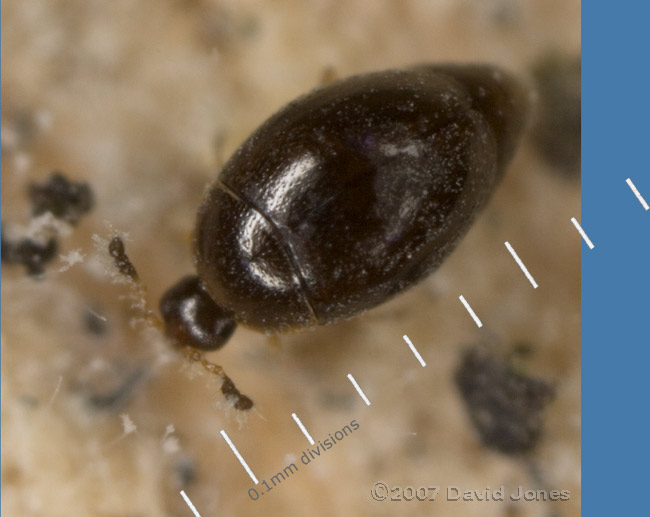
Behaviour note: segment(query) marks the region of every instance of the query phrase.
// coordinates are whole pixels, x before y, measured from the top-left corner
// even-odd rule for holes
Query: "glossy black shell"
[[[338,321],[381,303],[419,281],[439,265],[467,231],[479,209],[485,204],[514,149],[526,116],[526,93],[509,75],[491,66],[428,66],[356,76],[333,83],[296,100],[271,117],[236,151],[208,192],[199,211],[195,239],[195,261],[198,273],[213,299],[243,325],[269,332],[275,332]]]

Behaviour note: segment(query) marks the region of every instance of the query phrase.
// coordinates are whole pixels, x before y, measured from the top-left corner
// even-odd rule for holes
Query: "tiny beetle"
[[[523,130],[528,109],[527,92],[514,78],[497,68],[484,65],[423,65],[404,70],[393,70],[355,76],[328,84],[288,104],[259,127],[236,151],[208,191],[198,211],[194,242],[194,258],[198,276],[185,277],[164,294],[159,304],[166,332],[193,360],[201,360],[199,350],[218,350],[229,338],[238,323],[270,334],[341,321],[388,300],[430,274],[451,252],[489,198],[512,155]],[[238,393],[224,373],[226,391]],[[246,409],[253,406],[249,399],[234,406]]]

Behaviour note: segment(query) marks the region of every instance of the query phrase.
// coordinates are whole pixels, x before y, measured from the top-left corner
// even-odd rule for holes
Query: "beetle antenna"
[[[115,236],[110,241],[108,247],[109,254],[113,257],[114,263],[120,274],[129,280],[132,288],[135,292],[133,294],[135,299],[138,300],[144,315],[146,321],[152,326],[162,331],[164,330],[164,323],[158,316],[148,303],[147,290],[145,285],[141,280],[134,265],[126,253],[124,243],[120,236]]]
[[[225,372],[221,366],[205,359],[200,351],[190,346],[186,346],[181,349],[183,354],[190,362],[199,362],[206,371],[221,378],[221,391],[225,397],[236,409],[246,411],[251,409],[254,405],[252,399],[243,394],[239,391],[230,377]]]
[[[205,371],[218,377],[221,382],[221,392],[225,397],[236,409],[244,411],[250,410],[254,404],[250,398],[239,391],[232,380],[225,372],[222,366],[205,359],[201,351],[192,345],[193,338],[191,333],[183,332],[186,328],[170,315],[170,310],[174,313],[178,310],[180,301],[172,299],[179,297],[174,294],[170,303],[161,305],[164,320],[160,318],[147,302],[147,291],[146,287],[140,278],[134,265],[126,253],[123,241],[120,236],[114,236],[109,243],[108,249],[120,274],[129,279],[137,297],[141,302],[146,321],[151,325],[167,335],[173,342],[177,350],[190,362],[199,362]],[[224,333],[222,320],[225,316],[219,315],[221,326],[216,338],[221,347],[234,330],[235,324],[233,320]],[[163,301],[170,298],[171,289],[163,297]],[[195,277],[189,277],[185,280],[194,281]],[[180,300],[187,299],[185,292]],[[196,287],[201,289],[200,293],[203,294],[202,285]]]

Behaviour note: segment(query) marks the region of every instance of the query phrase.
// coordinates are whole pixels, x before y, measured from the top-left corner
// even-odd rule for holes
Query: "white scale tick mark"
[[[641,204],[646,212],[650,208],[648,204],[642,196],[636,187],[633,183],[630,178],[626,178],[626,182]]]
[[[482,327],[482,323],[469,304],[466,300],[463,295],[459,295],[459,300],[462,302],[466,309],[477,325],[480,329]]]
[[[518,255],[508,241],[506,241],[505,244],[506,247],[514,259],[522,270],[533,287],[533,288],[537,289],[538,285]]]
[[[578,222],[575,217],[571,217],[571,221],[578,231],[590,249],[594,249],[594,245],[590,239],[586,234],[579,223]]]
[[[348,374],[347,376],[350,381],[366,404],[366,405],[370,406],[371,404],[369,400],[355,379],[352,375],[353,374]]]
[[[253,481],[256,485],[259,483],[257,479],[252,471],[235,446],[228,436],[225,430],[221,430],[220,433],[231,449],[234,454],[240,462]]]
[[[403,335],[403,338],[410,348],[412,352],[423,368],[427,365],[418,351],[415,347],[410,339],[407,335]]]

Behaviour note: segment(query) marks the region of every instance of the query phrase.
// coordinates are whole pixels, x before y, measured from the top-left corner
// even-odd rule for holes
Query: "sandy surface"
[[[569,220],[580,215],[579,181],[566,178],[540,159],[529,138],[523,143],[492,201],[465,239],[439,271],[410,292],[349,322],[273,339],[241,328],[225,349],[211,355],[257,404],[246,417],[226,407],[215,383],[172,354],[158,332],[140,321],[127,285],[115,283],[105,251],[95,244],[115,231],[128,234],[127,249],[148,289],[148,300],[154,307],[165,288],[192,269],[190,245],[195,212],[205,187],[226,158],[256,126],[286,102],[319,84],[328,72],[338,76],[429,61],[472,61],[497,63],[528,79],[534,62],[550,50],[578,58],[580,51],[580,4],[576,1],[439,0],[435,1],[253,1],[165,0],[104,2],[15,0],[2,2],[2,220],[19,231],[29,224],[28,184],[45,181],[54,169],[93,186],[96,208],[60,241],[60,254],[40,281],[27,277],[19,266],[2,266],[2,513],[8,516],[191,516],[178,491],[184,489],[202,515],[391,515],[572,516],[580,514],[580,240]],[[505,356],[515,343],[526,343],[532,352],[521,359],[516,368],[554,384],[556,395],[546,410],[543,438],[532,452],[515,458],[483,447],[453,380],[464,346],[479,344]],[[254,485],[219,434],[225,428],[259,479],[272,485],[272,477],[293,462],[300,468],[255,502],[248,492]],[[380,479],[390,487],[442,487],[436,501],[373,501],[370,489]],[[305,466],[300,460],[309,444],[290,416],[295,411],[317,441],[356,421],[358,428]],[[507,496],[518,488],[569,490],[568,502],[514,502]],[[506,501],[446,501],[447,487],[492,491],[504,485]],[[540,286],[533,290],[503,245],[511,242]],[[373,404],[367,408],[345,377],[352,371]],[[422,369],[401,339],[407,332],[428,364]],[[485,324],[479,330],[458,300],[463,293]],[[82,262],[69,264],[76,249],[84,256]]]

